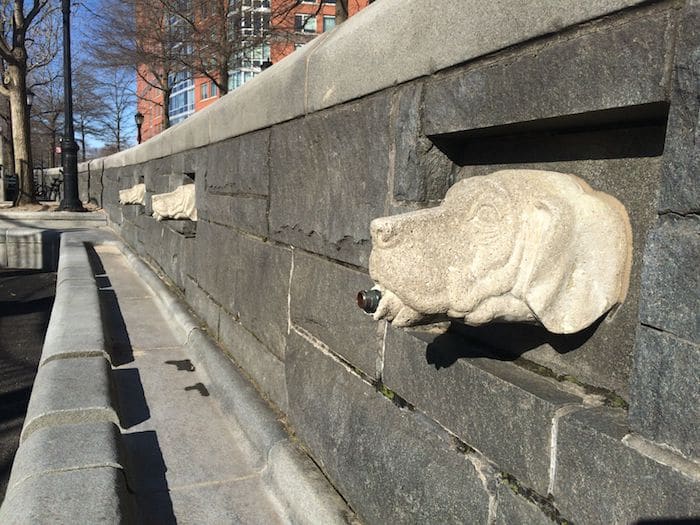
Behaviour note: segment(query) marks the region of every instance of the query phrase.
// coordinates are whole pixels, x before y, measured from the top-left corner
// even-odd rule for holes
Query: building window
[[[217,84],[213,83],[211,85],[211,97],[216,97],[218,94],[218,88]]]
[[[194,83],[189,72],[183,71],[169,76],[169,84],[172,89],[169,102],[169,114],[171,124],[175,124],[185,119],[194,112]]]
[[[203,100],[209,98],[209,84],[210,83],[206,82],[200,85],[200,99]]]
[[[316,33],[316,18],[310,15],[296,14],[295,17],[295,31],[303,33]]]
[[[335,26],[335,17],[333,16],[324,16],[323,19],[323,32],[329,31],[333,29]]]

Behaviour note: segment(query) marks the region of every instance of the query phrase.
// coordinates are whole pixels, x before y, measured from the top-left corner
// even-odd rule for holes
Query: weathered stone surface
[[[55,359],[62,359],[74,357],[91,357],[100,356],[109,359],[103,328],[99,297],[96,282],[92,279],[84,284],[79,281],[64,281],[57,287],[55,300],[45,338],[41,358],[42,365]],[[81,322],[74,322],[77,318]]]
[[[53,472],[103,467],[123,469],[124,464],[119,443],[121,435],[117,426],[110,422],[98,422],[73,425],[63,425],[39,429],[23,442],[16,455],[12,467],[12,471],[7,490],[12,491],[16,486],[30,479],[44,476]]]
[[[253,380],[264,393],[285,413],[288,409],[287,389],[285,382],[284,363],[275,355],[257,338],[240,323],[233,319],[222,311],[220,322],[220,341],[236,362]]]
[[[186,238],[193,238],[196,234],[196,230],[197,222],[195,221],[184,219],[163,219],[164,226],[168,228],[175,233],[183,236]]]
[[[290,404],[290,420],[300,438],[312,452],[315,460],[360,517],[368,523],[431,523],[462,522],[467,515],[470,522],[485,523],[488,515],[488,496],[474,467],[468,459],[435,434],[434,429],[417,414],[406,410],[401,410],[367,384],[292,332],[287,355],[286,369]]]
[[[219,335],[219,319],[221,312],[221,308],[212,298],[212,297],[199,287],[197,283],[192,278],[188,277],[185,280],[185,295],[187,303],[206,324],[210,333],[217,339]]]
[[[571,516],[579,523],[630,523],[643,518],[664,521],[676,518],[696,516],[700,505],[700,482],[666,465],[649,458],[622,443],[621,439],[627,432],[625,412],[601,408],[597,408],[574,413],[559,419],[557,446],[556,473],[553,491],[555,504],[564,516]]]
[[[700,171],[700,108],[700,35],[700,3],[695,0],[691,0],[684,5],[676,49],[671,91],[671,102],[664,155],[664,164],[659,205],[659,211],[671,211],[683,214],[700,211],[700,185],[697,178]]]
[[[516,524],[539,525],[552,525],[552,520],[545,515],[536,505],[518,495],[506,485],[499,484],[496,491],[495,525],[512,525]]]
[[[455,2],[448,0],[433,0],[428,4],[421,0],[405,0],[401,2],[376,3],[362,11],[332,32],[311,57],[306,78],[310,79],[307,95],[309,112],[328,107],[419,77],[429,75],[441,69],[468,61],[537,37],[641,3],[639,0],[608,0],[567,4],[566,9],[552,9],[550,3],[541,0],[527,3],[504,0],[485,2],[470,0]],[[556,64],[559,71],[566,65]],[[618,46],[629,45],[625,42]]]
[[[367,275],[330,262],[317,257],[297,252],[294,256],[294,265],[291,296],[291,319],[293,324],[300,326],[325,343],[335,352],[370,376],[376,376],[378,359],[382,350],[384,323],[378,324],[356,307],[354,294],[358,291],[367,288],[370,282]]]
[[[570,404],[579,404],[582,399],[562,391],[553,383],[533,373],[525,371],[512,364],[493,359],[485,348],[449,333],[438,336],[429,344],[403,331],[390,328],[387,335],[384,369],[384,382],[392,390],[495,462],[501,470],[512,474],[522,482],[542,494],[546,493],[549,478],[551,426],[556,410]]]
[[[135,221],[136,216],[144,214],[145,209],[143,204],[133,204],[131,205],[124,205],[122,208],[122,215],[124,219],[133,222]]]
[[[270,130],[265,130],[244,135],[208,146],[206,150],[207,154],[207,165],[206,178],[207,190],[213,193],[255,195],[260,196],[268,194],[269,176],[269,152]]]
[[[80,358],[61,359],[48,362],[41,366],[37,373],[21,436],[22,443],[33,433],[42,427],[90,422],[109,421],[119,424],[119,420],[115,411],[110,384],[110,367],[108,361],[101,357],[78,357]]]
[[[210,193],[203,199],[203,207],[199,211],[199,218],[227,226],[231,226],[261,236],[269,235],[267,215],[268,202],[266,197],[254,195],[222,195]]]
[[[228,311],[234,314],[236,318],[277,356],[283,359],[288,320],[287,304],[291,263],[291,251],[244,235],[224,227],[201,221],[197,227],[195,273],[200,287],[209,294]]]
[[[446,155],[437,148],[423,134],[420,114],[422,101],[423,88],[421,83],[413,83],[397,89],[392,101],[394,118],[393,123],[395,138],[395,155],[393,171],[394,199],[401,201],[413,201],[422,202],[442,199],[453,182],[455,166]]]
[[[602,315],[625,300],[630,276],[632,249],[631,227],[625,208],[610,195],[594,190],[578,177],[557,172],[528,170],[502,170],[486,176],[466,178],[451,187],[440,207],[375,219],[371,223],[372,247],[370,273],[382,295],[374,316],[375,320],[385,319],[400,327],[424,323],[435,317],[455,318],[473,326],[497,321],[541,323],[548,331],[558,334],[572,334],[587,328]]]
[[[655,441],[666,443],[686,455],[700,458],[700,441],[698,437],[698,421],[700,421],[700,405],[697,401],[700,397],[700,346],[676,337],[671,334],[652,329],[645,326],[640,326],[637,335],[637,345],[631,382],[630,423],[634,430]]]
[[[383,214],[387,188],[386,180],[389,167],[389,123],[390,95],[382,94],[304,118],[303,124],[296,121],[273,128],[271,142],[271,169],[275,176],[271,178],[270,209],[271,238],[360,266],[366,267],[369,253],[369,220]]]
[[[0,522],[7,525],[30,525],[41,523],[131,523],[134,518],[129,494],[121,469],[103,467],[49,473],[44,476],[30,479],[18,486],[7,496],[0,510]]]
[[[700,216],[681,217],[672,215],[664,215],[648,237],[642,273],[642,293],[640,303],[640,322],[674,334],[679,337],[700,344],[700,274],[698,270],[700,263]]]
[[[53,271],[57,268],[59,249],[59,241],[57,232],[43,229],[17,227],[6,230],[5,237],[5,254],[7,268],[42,269],[46,271]]]
[[[464,70],[427,82],[425,88],[424,132],[429,135],[480,128],[619,107],[664,101],[667,82],[665,75],[666,54],[673,31],[669,9],[661,9],[609,23],[595,25],[546,47],[536,47],[491,63]]]

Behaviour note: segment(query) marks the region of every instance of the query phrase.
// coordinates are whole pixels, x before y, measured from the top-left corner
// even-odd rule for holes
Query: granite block
[[[119,424],[111,387],[110,368],[108,361],[101,357],[80,357],[50,361],[41,366],[37,373],[20,439],[21,443],[27,440],[30,435],[41,428],[60,425],[93,422],[111,422]]]
[[[356,293],[373,285],[369,277],[365,274],[311,255],[296,252],[294,256],[294,266],[291,293],[291,319],[292,323],[303,328],[330,347],[335,352],[370,376],[377,376],[377,362],[382,351],[382,343],[385,323],[377,323],[357,307],[355,299]]]
[[[236,194],[264,196],[268,194],[269,178],[269,164],[268,160],[270,133],[269,129],[251,133],[211,145],[206,148],[207,158],[206,185],[209,192],[228,194]]]
[[[630,404],[630,423],[633,429],[652,440],[666,444],[690,457],[700,458],[700,441],[698,437],[698,423],[700,419],[700,369],[700,345],[694,344],[668,333],[644,326],[640,326],[637,333],[637,342],[631,386],[632,392]]]
[[[293,332],[290,336],[286,365],[290,420],[298,436],[305,444],[316,462],[363,521],[370,523],[438,523],[461,522],[486,523],[489,497],[474,466],[464,454],[456,450],[436,432],[434,427],[415,412],[399,409],[389,400],[344,367]]]
[[[669,45],[674,33],[672,10],[666,7],[589,26],[577,33],[547,42],[547,46],[534,46],[483,64],[465,68],[425,82],[424,134],[431,135],[448,133],[470,129],[487,128],[506,124],[650,103],[666,100],[667,79],[665,73]]]
[[[644,256],[644,265],[642,273],[642,291],[639,316],[642,323],[673,334],[694,343],[700,344],[700,274],[700,216],[681,217],[670,214],[661,217],[659,222],[649,235]]]
[[[285,413],[288,409],[287,389],[285,382],[284,363],[239,322],[222,312],[220,323],[220,339],[222,344],[240,367],[244,370],[262,391]]]
[[[559,419],[556,460],[557,464],[553,489],[554,503],[563,515],[572,517],[578,523],[629,523],[644,519],[667,523],[675,519],[696,517],[700,508],[700,482],[697,477],[680,471],[644,455],[623,443],[622,438],[627,434],[626,414],[622,411],[603,408],[580,411]]]
[[[387,335],[384,363],[384,384],[497,464],[499,469],[515,476],[518,480],[542,494],[546,494],[549,478],[552,423],[556,411],[563,406],[581,404],[581,398],[563,391],[552,381],[520,368],[512,363],[500,361],[491,357],[489,351],[482,346],[451,333],[429,337],[432,341],[427,343],[403,331],[390,328]]]
[[[390,94],[384,93],[305,117],[303,122],[294,121],[273,127],[271,141],[270,234],[273,239],[359,266],[367,267],[370,248],[369,223],[374,218],[383,215],[387,189],[390,141],[389,132]]]
[[[697,144],[700,140],[700,41],[700,4],[695,0],[685,3],[681,12],[682,19],[680,24],[673,69],[670,99],[670,106],[664,156],[664,162],[659,203],[659,211],[670,211],[683,214],[700,212],[700,186],[697,179],[700,168],[700,149]]]
[[[270,350],[282,360],[284,353],[285,339],[288,326],[288,310],[287,305],[291,264],[291,251],[239,233],[234,230],[200,220],[196,240],[195,277],[201,288],[232,314]]]

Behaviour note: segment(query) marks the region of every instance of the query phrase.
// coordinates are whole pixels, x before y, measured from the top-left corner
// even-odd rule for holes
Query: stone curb
[[[56,269],[59,248],[58,243],[60,233],[49,229],[21,227],[13,228],[0,228],[0,267],[30,269],[38,269],[48,271],[52,271]]]
[[[0,510],[0,522],[15,524],[61,522],[94,523],[103,521],[116,522],[132,522],[133,511],[124,473],[118,415],[111,380],[111,367],[105,341],[98,291],[81,233],[62,235],[58,232],[49,232],[60,237],[60,244],[56,294],[43,349],[5,499]],[[43,242],[47,239],[45,230],[26,232],[15,230],[10,237],[21,239],[27,233]],[[75,324],[76,315],[82,321]]]
[[[354,514],[308,456],[302,453],[293,443],[273,412],[250,382],[242,375],[233,361],[226,356],[221,348],[205,333],[179,297],[137,256],[124,244],[119,244],[120,249],[134,269],[154,293],[161,309],[173,327],[185,337],[185,345],[192,351],[195,361],[208,376],[211,382],[208,386],[215,397],[220,401],[223,412],[235,420],[243,431],[252,449],[259,454],[259,459],[265,464],[263,477],[268,493],[277,500],[292,517],[294,523],[346,524],[353,521]]]

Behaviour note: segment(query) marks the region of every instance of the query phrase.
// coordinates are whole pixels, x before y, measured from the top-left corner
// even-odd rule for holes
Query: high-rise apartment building
[[[228,77],[224,84],[228,91],[235,90],[267,67],[277,62],[318,35],[335,27],[336,0],[178,0],[176,12],[163,14],[165,24],[174,37],[166,42],[174,52],[169,64],[170,70],[167,75],[169,98],[167,103],[170,125],[176,124],[215,101],[222,95],[222,76],[216,63],[225,56],[227,69],[223,71]],[[137,79],[138,111],[143,114],[142,139],[146,140],[165,129],[164,108],[164,91],[158,88],[152,64],[150,68],[140,67]],[[174,63],[179,52],[200,61],[211,60],[212,70],[207,70],[208,76],[187,67],[184,59],[181,64]],[[373,0],[347,0],[348,16],[352,16]],[[212,57],[206,56],[210,49]]]

